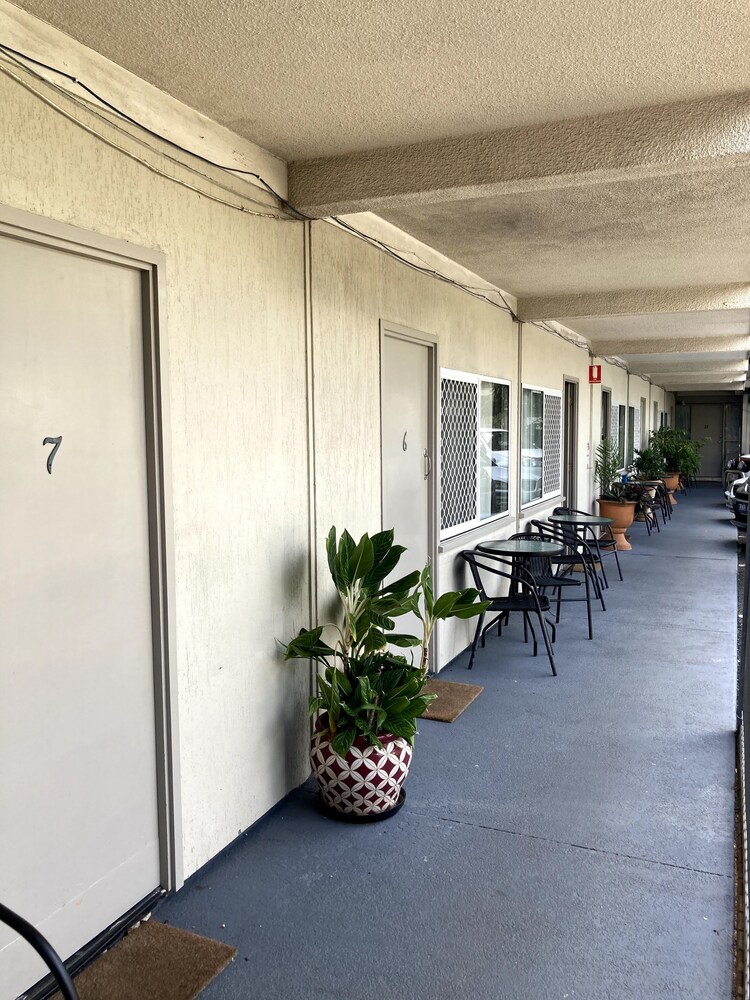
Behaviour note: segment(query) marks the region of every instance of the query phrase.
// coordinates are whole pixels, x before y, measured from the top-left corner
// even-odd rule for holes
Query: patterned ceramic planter
[[[375,818],[397,808],[402,785],[408,773],[412,755],[412,747],[406,740],[385,733],[379,736],[384,749],[368,745],[365,737],[358,737],[345,758],[339,757],[331,748],[329,734],[327,730],[315,732],[312,737],[310,757],[313,772],[318,782],[325,804],[330,808],[348,817]]]

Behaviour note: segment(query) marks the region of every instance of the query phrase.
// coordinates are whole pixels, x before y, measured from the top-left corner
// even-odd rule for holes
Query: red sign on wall
[[[601,365],[589,365],[589,384],[596,384],[601,383]]]

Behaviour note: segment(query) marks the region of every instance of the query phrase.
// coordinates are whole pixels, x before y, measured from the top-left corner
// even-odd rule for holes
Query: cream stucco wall
[[[0,148],[0,202],[166,253],[162,322],[169,346],[177,649],[173,664],[178,680],[185,873],[193,872],[306,776],[306,727],[301,725],[308,684],[306,668],[281,663],[275,639],[285,639],[308,620],[305,341],[301,224],[257,219],[213,202],[160,177],[83,131],[4,76],[0,76],[4,136]]]
[[[517,343],[514,324],[506,312],[405,267],[376,249],[331,226],[316,222],[312,227],[312,315],[315,397],[316,534],[321,603],[329,592],[328,576],[322,540],[332,523],[356,533],[381,527],[380,430],[380,320],[435,337],[438,366],[516,381],[517,373]],[[468,583],[456,552],[467,543],[464,536],[441,546],[436,575],[441,590]],[[438,664],[443,665],[465,647],[471,634],[471,623],[445,622],[438,637]],[[515,522],[510,515],[471,533],[472,545],[480,538],[506,531]],[[512,414],[515,422],[516,385],[512,389]]]
[[[243,201],[201,180],[203,194],[179,186],[75,125],[5,76],[0,76],[5,141],[0,146],[0,203],[163,252],[166,256],[161,319],[169,350],[176,646],[172,656],[179,689],[180,758],[185,874],[192,873],[306,777],[308,669],[282,663],[277,644],[309,622],[310,594],[322,615],[330,592],[322,539],[332,523],[358,533],[381,526],[380,429],[380,333],[382,320],[435,337],[438,366],[511,381],[511,509],[508,515],[439,545],[437,584],[442,590],[468,583],[458,552],[487,537],[508,536],[534,517],[545,516],[559,499],[518,510],[519,415],[522,383],[563,390],[566,377],[579,383],[577,507],[591,506],[593,451],[598,438],[601,390],[588,385],[589,353],[529,323],[520,328],[503,310],[417,272],[323,221],[308,225],[254,217],[214,200]],[[447,663],[469,643],[474,622],[449,622],[438,634],[438,666]],[[620,367],[604,364],[603,384],[612,389],[612,403],[628,404],[628,375]],[[117,132],[116,141],[142,156],[144,150]],[[172,163],[174,177],[195,183],[195,177]],[[312,538],[314,576],[308,574]]]
[[[574,381],[578,387],[578,410],[576,487],[575,508],[586,509],[589,503],[591,454],[588,446],[591,430],[591,392],[588,381],[589,355],[587,351],[537,326],[527,323],[522,325],[521,340],[521,384],[564,392],[564,381]],[[559,497],[525,507],[520,513],[524,524],[533,519],[543,518],[562,502]]]

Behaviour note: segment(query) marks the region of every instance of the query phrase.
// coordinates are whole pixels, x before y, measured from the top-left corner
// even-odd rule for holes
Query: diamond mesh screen
[[[641,450],[642,446],[641,437],[641,412],[639,407],[635,407],[634,420],[633,443],[630,450],[636,449]]]
[[[561,439],[562,417],[562,400],[560,396],[544,393],[544,455],[543,478],[543,490],[544,496],[560,492],[561,484]]]
[[[441,527],[445,529],[474,520],[477,515],[477,404],[478,384],[450,378],[441,378]]]
[[[611,407],[610,434],[611,441],[618,442],[619,438],[619,406],[613,404]]]

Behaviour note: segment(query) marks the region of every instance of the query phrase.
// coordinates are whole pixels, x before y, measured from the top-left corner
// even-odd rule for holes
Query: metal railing
[[[750,574],[746,571],[744,550],[740,550],[738,576],[739,603],[738,612],[738,656],[736,722],[738,736],[737,743],[737,767],[740,795],[740,830],[736,831],[740,842],[742,878],[734,891],[743,893],[739,908],[738,923],[743,924],[741,940],[736,940],[737,947],[743,951],[742,956],[735,954],[735,962],[742,960],[743,997],[750,997],[750,966],[747,959],[750,954],[750,898],[748,888],[748,829],[750,825],[750,787],[747,779],[746,764],[750,757],[750,675],[747,670],[747,664],[750,657],[750,630],[747,625],[750,618]]]

